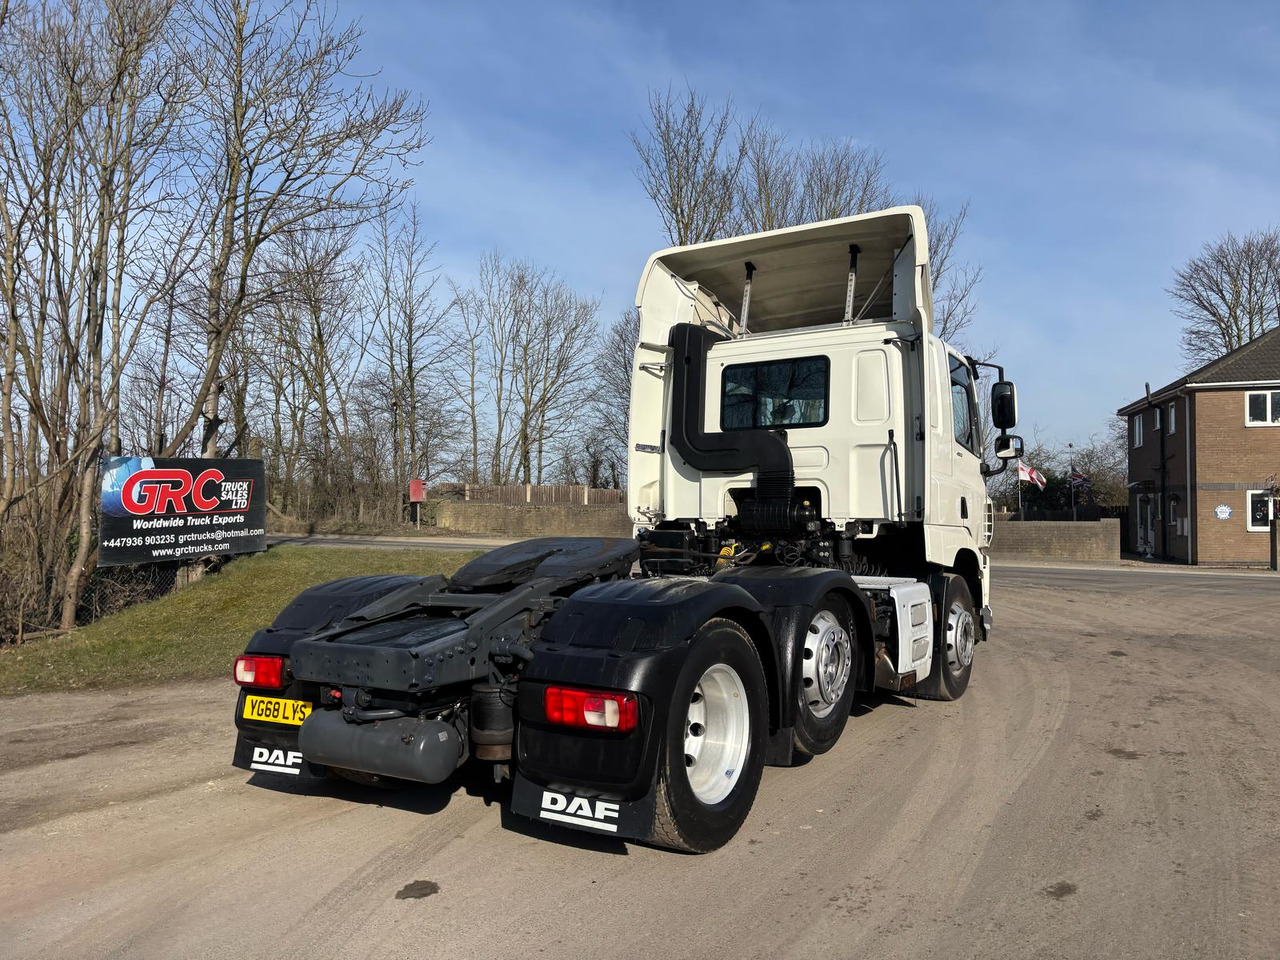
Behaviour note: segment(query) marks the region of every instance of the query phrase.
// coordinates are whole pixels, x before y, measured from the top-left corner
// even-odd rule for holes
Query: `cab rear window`
[[[721,404],[721,429],[725,431],[758,428],[789,428],[822,426],[828,420],[830,358],[817,356],[731,365],[723,370]]]

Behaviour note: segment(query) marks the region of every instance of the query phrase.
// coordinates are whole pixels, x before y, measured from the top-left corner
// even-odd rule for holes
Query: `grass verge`
[[[200,582],[161,599],[133,607],[67,635],[0,650],[0,696],[29,692],[159,684],[170,681],[228,677],[232,662],[255,630],[268,625],[293,597],[308,586],[346,576],[385,573],[433,574],[451,572],[476,554],[415,548],[400,550],[345,548],[276,547],[266,553],[239,558]]]

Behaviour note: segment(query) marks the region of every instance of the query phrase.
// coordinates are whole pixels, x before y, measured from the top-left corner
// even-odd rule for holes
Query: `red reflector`
[[[549,723],[572,727],[613,730],[624,732],[635,729],[638,723],[638,702],[635,694],[594,691],[552,686],[546,689],[544,699],[545,714]]]
[[[279,689],[285,687],[284,666],[284,658],[275,656],[242,655],[236,658],[234,670],[234,679],[237,684],[250,687]]]

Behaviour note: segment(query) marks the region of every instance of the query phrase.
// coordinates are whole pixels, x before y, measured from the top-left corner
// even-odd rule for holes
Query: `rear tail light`
[[[638,702],[635,693],[615,693],[551,686],[545,690],[544,704],[546,717],[549,723],[571,727],[610,730],[624,732],[635,729],[638,723]]]
[[[242,655],[236,658],[234,669],[234,679],[237,684],[249,687],[279,689],[285,687],[284,658],[276,656]]]

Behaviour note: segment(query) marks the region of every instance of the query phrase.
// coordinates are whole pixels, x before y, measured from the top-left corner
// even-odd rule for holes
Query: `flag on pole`
[[[1089,490],[1092,486],[1092,482],[1089,477],[1073,469],[1070,478],[1070,483],[1073,488],[1084,490]]]
[[[1039,489],[1044,490],[1047,484],[1045,477],[1036,469],[1019,462],[1018,471],[1019,480],[1036,484]]]

